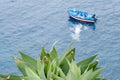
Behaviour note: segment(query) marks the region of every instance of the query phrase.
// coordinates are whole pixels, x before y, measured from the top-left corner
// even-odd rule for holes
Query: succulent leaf
[[[88,68],[89,64],[95,59],[97,55],[93,55],[95,56],[92,56],[88,58],[78,62],[77,65],[80,66],[81,69],[81,73],[85,73],[83,72],[87,69],[85,68]]]
[[[47,54],[43,46],[41,49],[41,52],[40,59],[43,60],[44,56],[48,55]]]
[[[7,80],[20,80],[24,77],[23,76],[13,75],[6,75],[0,74],[0,78],[1,76],[0,80],[4,79],[3,80],[9,79]]]
[[[55,59],[57,60],[58,59],[58,55],[55,47],[53,47],[50,53],[50,56],[52,60]]]
[[[40,77],[35,73],[28,67],[26,65],[25,69],[27,76],[33,77],[34,79],[35,80],[40,80]]]
[[[14,57],[14,59],[18,68],[24,76],[26,76],[25,67],[26,65],[24,61],[16,57]]]
[[[44,70],[44,63],[41,61],[39,60],[41,59],[37,60],[37,72],[40,78],[44,80],[46,80],[46,78]]]

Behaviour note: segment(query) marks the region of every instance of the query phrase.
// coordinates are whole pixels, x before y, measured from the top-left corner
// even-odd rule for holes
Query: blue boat
[[[68,13],[70,17],[75,19],[79,21],[85,22],[89,22],[92,23],[96,22],[97,19],[96,18],[95,14],[90,14],[86,12],[80,11],[81,10],[70,9],[72,10],[68,10]]]

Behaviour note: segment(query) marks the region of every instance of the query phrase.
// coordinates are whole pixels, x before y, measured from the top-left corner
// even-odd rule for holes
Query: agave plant
[[[39,58],[37,59],[32,58],[31,56],[27,55],[24,53],[20,51],[19,52],[21,56],[21,58],[13,57],[13,58],[15,61],[18,68],[22,74],[21,76],[19,75],[10,75],[12,74],[6,75],[0,74],[0,80],[105,80],[107,79],[99,78],[98,79],[100,72],[101,74],[102,68],[98,67],[98,61],[94,61],[97,55],[92,56],[88,58],[78,62],[76,62],[74,58],[75,56],[75,48],[73,48],[70,46],[64,51],[61,57],[59,57],[57,51],[55,47],[53,46],[50,51],[51,52],[46,52],[46,51],[43,46],[41,50],[41,54]]]

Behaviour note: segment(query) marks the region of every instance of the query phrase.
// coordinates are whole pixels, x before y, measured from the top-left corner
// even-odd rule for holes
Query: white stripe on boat
[[[73,16],[68,13],[70,17],[71,17],[77,20],[87,22],[96,22],[93,20],[87,20],[79,18]]]

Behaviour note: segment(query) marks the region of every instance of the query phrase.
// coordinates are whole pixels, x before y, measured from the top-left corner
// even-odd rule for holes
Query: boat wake
[[[72,32],[71,35],[72,39],[75,40],[79,41],[80,39],[80,34],[82,30],[82,25],[81,24],[79,25],[75,25],[74,27],[70,28],[71,32]]]
[[[71,36],[73,40],[81,41],[80,40],[81,32],[89,29],[88,27],[81,24],[77,24],[75,25],[71,28],[70,29],[71,33],[70,37]]]

